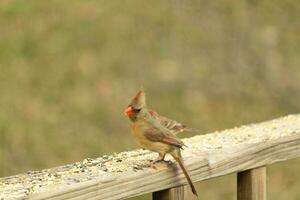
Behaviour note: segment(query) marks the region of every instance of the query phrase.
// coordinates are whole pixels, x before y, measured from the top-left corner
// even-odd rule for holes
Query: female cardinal
[[[146,106],[145,98],[145,94],[143,91],[139,91],[135,97],[131,102],[125,111],[125,114],[129,117],[130,121],[130,125],[132,130],[133,135],[137,143],[144,148],[148,149],[155,152],[159,152],[159,157],[153,162],[163,161],[166,153],[169,153],[179,164],[189,184],[194,195],[198,196],[195,188],[187,170],[184,165],[181,154],[181,150],[184,144],[174,133],[180,132],[185,129],[181,124],[175,121],[171,120],[173,123],[167,121],[170,119],[163,117],[159,116],[156,112],[148,110]],[[179,124],[176,129],[174,124]]]

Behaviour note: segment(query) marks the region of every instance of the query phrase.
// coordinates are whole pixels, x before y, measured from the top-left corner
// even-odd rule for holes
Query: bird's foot
[[[173,162],[169,161],[164,160],[165,156],[166,155],[159,155],[159,157],[154,160],[151,161],[151,167],[155,169],[156,169],[155,164],[165,162],[163,163],[170,164]]]
[[[165,161],[164,159],[154,159],[156,160],[152,160],[151,163],[151,164],[155,165],[153,164],[159,163]]]
[[[165,169],[169,167],[166,167],[172,163],[173,162],[164,160],[158,160],[160,161],[152,162],[151,161],[150,167],[156,170]]]
[[[162,154],[160,153],[158,157],[154,160],[151,161],[152,165],[153,164],[164,161],[165,155],[166,154]]]

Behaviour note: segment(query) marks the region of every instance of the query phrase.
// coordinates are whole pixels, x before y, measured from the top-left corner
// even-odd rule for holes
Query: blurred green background
[[[131,136],[127,121],[122,112],[132,97],[142,85],[146,90],[149,106],[163,114],[183,122],[189,126],[198,128],[204,133],[249,123],[262,121],[293,113],[300,113],[300,2],[295,0],[235,0],[231,1],[219,0],[214,1],[160,0],[124,0],[106,1],[102,0],[70,1],[57,0],[45,1],[23,0],[0,0],[0,176],[6,176],[30,170],[52,167],[81,160],[87,157],[94,157],[136,148]],[[268,173],[269,190],[268,194],[270,199],[300,199],[300,159],[270,166]],[[199,183],[197,188],[203,199],[235,199],[235,176],[231,175]],[[147,195],[134,199],[146,199]],[[182,137],[193,136],[184,133]]]

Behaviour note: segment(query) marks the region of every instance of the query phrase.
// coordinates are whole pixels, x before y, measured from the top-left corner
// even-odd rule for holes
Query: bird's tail
[[[183,172],[185,176],[192,191],[194,195],[198,197],[198,195],[193,183],[188,172],[185,167],[182,159],[181,156],[178,156],[171,154],[175,160],[179,163],[179,165]]]

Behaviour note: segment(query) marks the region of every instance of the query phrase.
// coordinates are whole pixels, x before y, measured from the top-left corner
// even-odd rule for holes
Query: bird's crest
[[[146,106],[145,93],[144,91],[140,90],[131,102],[131,106],[135,108],[142,108]]]

